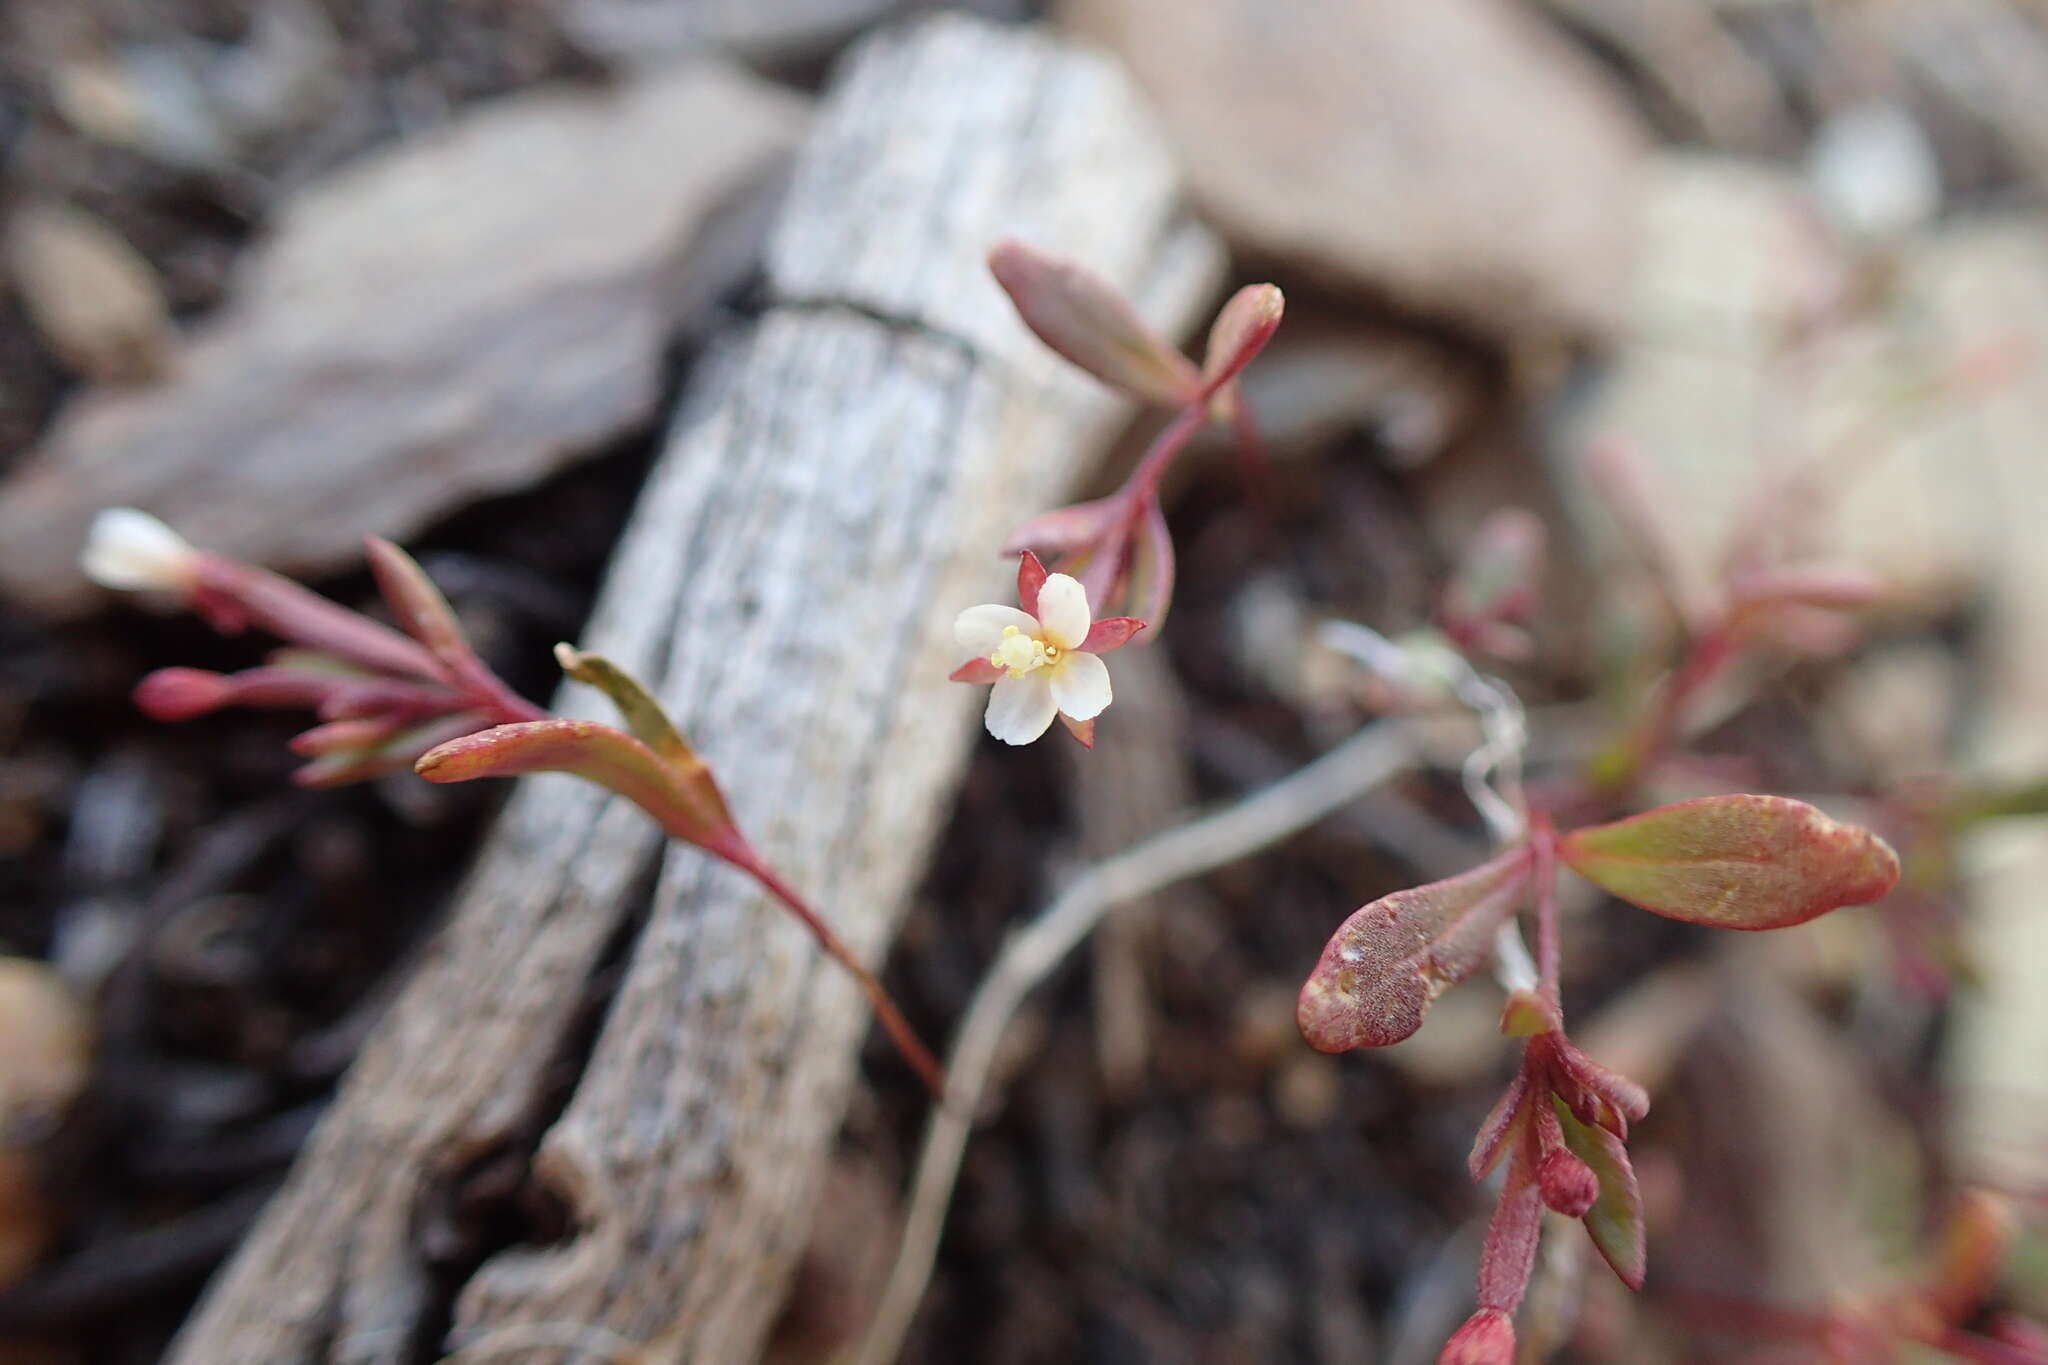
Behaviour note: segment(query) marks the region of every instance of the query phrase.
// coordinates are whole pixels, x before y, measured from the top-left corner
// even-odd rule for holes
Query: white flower
[[[1093,623],[1083,586],[1066,574],[1046,574],[1033,556],[1025,555],[1018,583],[1025,609],[990,603],[961,612],[954,627],[957,644],[975,657],[953,676],[961,681],[994,683],[985,714],[985,726],[995,738],[1016,746],[1034,741],[1050,727],[1056,715],[1064,715],[1085,739],[1085,725],[1111,704],[1112,690],[1107,667],[1097,655],[1124,644],[1143,624],[1124,617]]]
[[[103,587],[120,590],[183,591],[189,587],[197,550],[158,519],[134,508],[120,507],[102,510],[93,520],[79,565],[86,577]]]

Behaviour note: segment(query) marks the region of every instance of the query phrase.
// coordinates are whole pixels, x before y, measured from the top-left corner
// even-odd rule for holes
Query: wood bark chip
[[[200,545],[296,573],[357,565],[364,533],[399,537],[483,496],[521,488],[659,416],[668,344],[717,255],[683,252],[730,199],[785,165],[805,123],[801,98],[705,62],[603,91],[539,88],[482,106],[438,131],[361,160],[294,198],[250,257],[231,300],[173,349],[170,380],[147,388],[89,390],[62,412],[34,457],[0,484],[0,592],[38,614],[74,615],[103,601],[75,567],[86,526],[102,506],[131,503],[164,518]]]
[[[962,761],[981,693],[948,683],[951,613],[996,591],[1003,569],[990,550],[1021,514],[1056,501],[1107,443],[1127,410],[1029,340],[980,268],[986,246],[1009,233],[1085,258],[1177,333],[1213,292],[1220,260],[1211,240],[1179,217],[1176,175],[1133,91],[1112,66],[1033,34],[944,17],[865,44],[834,85],[770,247],[768,313],[687,401],[623,541],[585,642],[646,677],[714,765],[753,841],[871,961],[883,953]],[[756,1356],[798,1253],[868,1020],[855,987],[746,881],[685,848],[662,852],[646,819],[599,792],[545,776],[521,783],[437,944],[371,1041],[290,1182],[190,1323],[170,1358],[181,1365],[408,1362],[469,1341],[561,1341],[565,1327],[663,1347],[662,1359],[731,1363]],[[570,1233],[558,1242],[430,1259],[468,1171],[529,1144],[544,1127],[531,1174],[565,1206]],[[574,1037],[592,975],[611,951],[624,958],[624,979],[585,1058]],[[574,1348],[523,1345],[506,1358],[567,1362]],[[556,1114],[561,1071],[581,1073]]]

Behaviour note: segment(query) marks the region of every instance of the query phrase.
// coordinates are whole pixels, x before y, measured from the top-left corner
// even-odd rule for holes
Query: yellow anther
[[[990,658],[991,663],[1006,670],[1013,677],[1021,677],[1048,662],[1046,649],[1043,643],[1034,637],[1023,635],[1013,627],[1008,627]]]

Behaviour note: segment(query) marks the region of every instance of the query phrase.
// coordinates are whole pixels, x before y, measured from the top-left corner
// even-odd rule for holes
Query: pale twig
[[[1244,858],[1306,827],[1418,761],[1417,748],[1403,724],[1382,720],[1287,777],[1235,804],[1162,833],[1085,871],[1036,919],[1009,939],[976,993],[952,1048],[947,1075],[948,1104],[934,1108],[926,1132],[899,1250],[870,1326],[852,1361],[859,1365],[886,1365],[895,1359],[927,1285],[973,1117],[979,1111],[1000,1043],[1017,1008],[1116,905]]]

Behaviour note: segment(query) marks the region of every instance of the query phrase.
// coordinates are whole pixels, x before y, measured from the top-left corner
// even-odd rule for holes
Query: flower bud
[[[1538,1170],[1538,1183],[1544,1203],[1554,1211],[1572,1218],[1582,1218],[1592,1208],[1599,1196],[1598,1178],[1588,1163],[1570,1151],[1559,1147],[1543,1159]]]
[[[115,590],[185,592],[192,586],[198,552],[160,520],[134,508],[119,507],[102,510],[92,522],[80,561],[81,572],[98,585]]]
[[[218,710],[235,699],[237,688],[233,680],[219,673],[183,667],[170,667],[153,671],[138,683],[132,694],[136,706],[154,720],[166,722],[183,721]]]
[[[1438,1359],[1438,1365],[1513,1365],[1515,1357],[1515,1336],[1511,1319],[1498,1309],[1482,1309],[1472,1315],[1447,1343]]]

